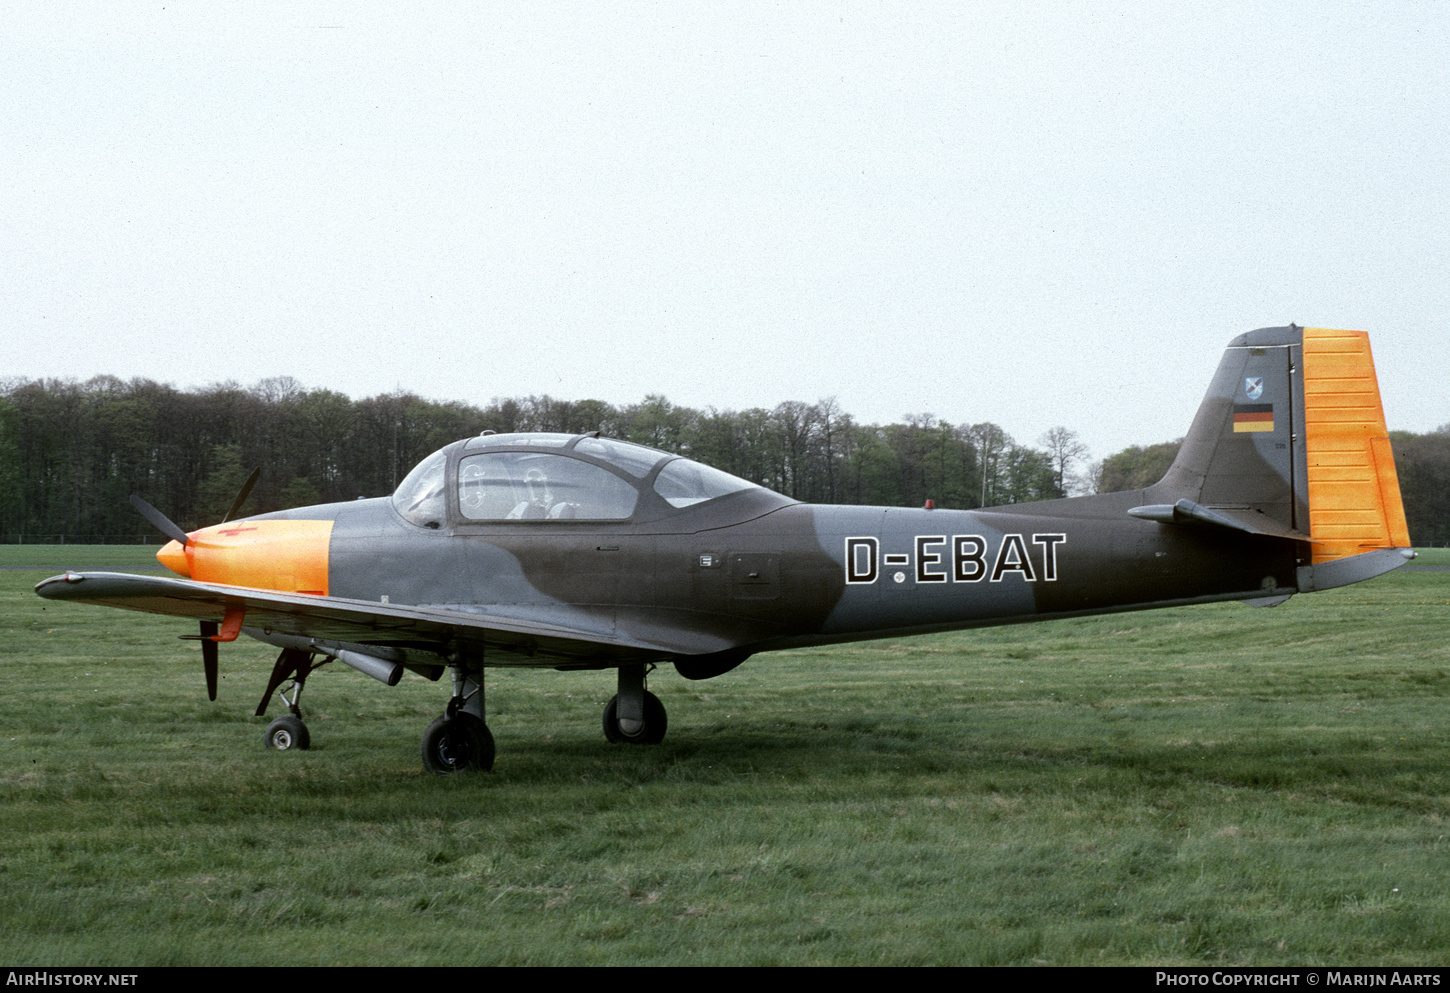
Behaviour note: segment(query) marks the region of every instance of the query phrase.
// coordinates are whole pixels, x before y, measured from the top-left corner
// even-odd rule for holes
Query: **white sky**
[[[1027,444],[1058,423],[1079,431],[1095,456],[1183,435],[1227,340],[1253,327],[1294,323],[1371,331],[1390,427],[1424,432],[1450,420],[1445,377],[1450,291],[1450,5],[1403,3],[658,3],[165,3],[5,4],[0,61],[0,377],[146,377],[187,387],[284,375],[359,397],[398,390],[473,403],[538,393],[630,403],[657,392],[682,405],[737,409],[832,396],[861,422],[887,422],[925,411],[957,424],[993,420]]]

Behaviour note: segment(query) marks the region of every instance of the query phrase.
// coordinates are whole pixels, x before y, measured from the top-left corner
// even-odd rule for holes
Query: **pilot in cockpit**
[[[542,520],[550,517],[550,512],[554,504],[554,498],[550,489],[548,478],[542,470],[537,468],[531,468],[526,472],[524,481],[528,492],[528,499],[518,503],[508,515],[508,519],[519,520]]]

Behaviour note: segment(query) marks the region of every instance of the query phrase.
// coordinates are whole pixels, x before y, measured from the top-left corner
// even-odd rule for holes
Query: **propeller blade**
[[[252,472],[242,487],[231,508],[222,519],[221,524],[237,517],[244,503],[260,477],[260,467],[256,467]]]
[[[184,547],[189,543],[189,538],[183,530],[153,506],[138,496],[133,494],[130,498],[130,503],[142,516],[162,533],[177,541]]]
[[[200,621],[200,629],[204,671],[209,699],[214,702],[217,697],[218,669],[218,645],[214,638],[218,631],[218,626],[216,622]]]

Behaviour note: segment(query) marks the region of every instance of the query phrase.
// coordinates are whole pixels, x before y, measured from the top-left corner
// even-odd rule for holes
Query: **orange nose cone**
[[[172,540],[159,550],[156,557],[164,566],[181,576],[191,578],[190,562],[185,550],[179,542]]]
[[[327,596],[329,549],[333,520],[253,520],[249,519],[197,530],[185,551],[190,562],[189,576],[200,582]]]

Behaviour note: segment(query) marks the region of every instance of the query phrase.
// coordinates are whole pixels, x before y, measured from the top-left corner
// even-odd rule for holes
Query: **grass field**
[[[661,669],[650,683],[669,709],[669,738],[655,749],[605,745],[598,723],[613,674],[488,670],[489,718],[499,749],[495,773],[442,780],[421,771],[418,737],[445,702],[447,688],[411,677],[392,690],[338,665],[317,672],[303,700],[315,747],[309,752],[266,752],[256,708],[274,653],[253,641],[223,647],[220,701],[207,703],[197,647],[179,621],[39,600],[33,583],[65,568],[153,566],[150,548],[0,548],[0,847],[0,959],[16,965],[311,964],[1442,964],[1450,959],[1450,571],[1404,570],[1360,586],[1297,598],[1268,611],[1231,603],[761,656],[719,679],[695,684]],[[1450,552],[1436,551],[1416,564],[1450,566]]]

